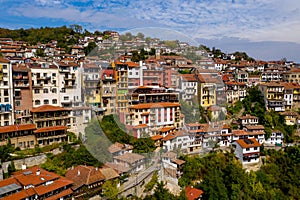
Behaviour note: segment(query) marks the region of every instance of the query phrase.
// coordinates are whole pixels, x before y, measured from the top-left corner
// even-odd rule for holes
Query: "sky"
[[[300,43],[300,0],[294,0],[198,0],[166,0],[162,1],[154,0],[149,1],[141,0],[137,1],[129,0],[111,0],[113,1],[99,0],[94,1],[86,0],[0,0],[0,5],[2,9],[0,13],[0,27],[15,29],[18,28],[24,28],[67,25],[74,24],[79,24],[91,31],[98,30],[102,31],[107,30],[115,30],[120,32],[124,32],[134,30],[147,30],[149,34],[156,34],[160,33],[165,37],[174,33],[178,33],[189,39],[208,46],[224,49],[229,52],[243,50],[249,50],[251,55],[258,59],[280,59],[284,57],[291,60],[300,61]]]

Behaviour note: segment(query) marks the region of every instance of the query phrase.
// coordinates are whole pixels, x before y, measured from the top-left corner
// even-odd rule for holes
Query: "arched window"
[[[35,105],[40,105],[40,100],[35,100]]]
[[[57,104],[57,99],[53,99],[52,102],[52,104]]]
[[[44,104],[49,104],[49,100],[47,99],[45,99],[44,102]]]

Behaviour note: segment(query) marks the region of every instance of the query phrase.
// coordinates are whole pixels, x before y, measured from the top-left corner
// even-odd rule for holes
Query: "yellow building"
[[[264,97],[266,108],[268,110],[281,111],[285,111],[284,89],[284,85],[282,83],[278,82],[270,82],[266,83],[261,83],[259,86],[260,90],[261,90]]]
[[[199,87],[198,90],[199,103],[202,107],[207,108],[210,106],[215,105],[216,105],[217,95],[216,94],[217,85],[219,82],[220,81],[216,78],[215,78],[208,74],[198,74],[197,77],[199,82],[198,87]]]

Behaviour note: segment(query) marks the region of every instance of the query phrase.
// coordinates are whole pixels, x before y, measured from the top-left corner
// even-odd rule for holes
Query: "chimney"
[[[22,170],[26,170],[27,168],[26,164],[24,162],[21,167]]]
[[[80,170],[78,170],[77,176],[80,176]]]
[[[36,176],[39,176],[40,174],[40,169],[37,169],[36,174]]]

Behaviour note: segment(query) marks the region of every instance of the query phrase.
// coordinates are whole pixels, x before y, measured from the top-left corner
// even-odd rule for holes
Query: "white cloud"
[[[15,8],[10,8],[10,12],[16,15],[34,18],[42,17],[47,18],[62,19],[66,21],[80,23],[88,23],[97,28],[97,26],[116,28],[127,28],[127,29],[144,27],[157,26],[175,29],[193,37],[217,38],[225,36],[245,38],[256,41],[267,40],[300,42],[300,38],[296,37],[300,32],[300,0],[289,0],[288,3],[280,0],[226,0],[188,0],[143,1],[117,0],[113,1],[99,0],[94,1],[84,0],[78,0],[74,1],[68,0],[57,0],[53,1],[49,0],[36,0],[35,4],[29,4],[21,3]],[[73,2],[79,2],[83,5],[77,5]]]

